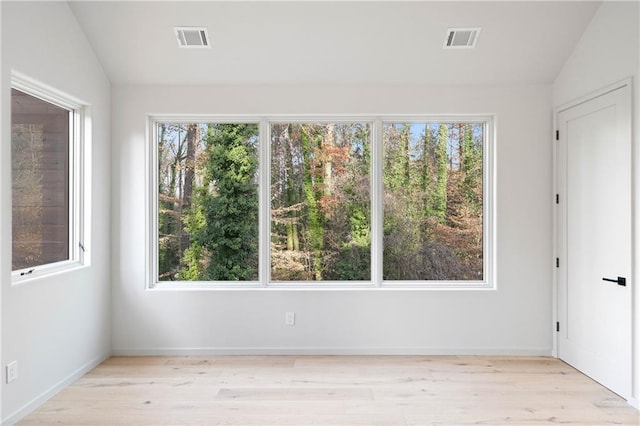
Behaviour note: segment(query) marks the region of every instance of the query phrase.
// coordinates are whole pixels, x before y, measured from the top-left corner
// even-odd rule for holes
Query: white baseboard
[[[629,405],[630,405],[635,408],[635,409],[640,410],[640,400],[636,398],[630,397],[627,401]]]
[[[117,356],[171,356],[224,355],[363,355],[477,355],[502,356],[551,356],[551,348],[456,348],[404,347],[188,347],[182,348],[168,347],[130,348],[123,347],[112,349],[112,355]]]
[[[20,408],[2,420],[1,425],[12,425],[24,418],[45,402],[69,385],[110,357],[111,353],[106,353],[88,362],[60,381],[49,388]]]

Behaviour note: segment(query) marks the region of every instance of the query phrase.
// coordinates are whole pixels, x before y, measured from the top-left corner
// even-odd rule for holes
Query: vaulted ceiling
[[[212,1],[185,2],[181,1],[152,2],[148,1],[69,1],[70,6],[111,79],[114,83],[186,85],[239,84],[340,84],[511,85],[551,83],[554,79],[598,7],[600,3],[592,1],[439,2],[295,1],[282,2]],[[212,43],[211,49],[178,49],[173,26],[206,26]],[[442,50],[447,27],[482,27],[475,49]]]

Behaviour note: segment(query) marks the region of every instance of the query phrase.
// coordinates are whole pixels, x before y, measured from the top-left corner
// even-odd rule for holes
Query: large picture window
[[[46,90],[16,81],[11,91],[12,235],[12,269],[14,278],[18,280],[33,277],[74,266],[83,262],[81,195],[82,182],[81,173],[80,121],[82,116],[80,107],[58,95],[49,97]]]
[[[166,118],[153,120],[153,160],[152,201],[153,269],[150,287],[279,287],[294,288],[354,286],[358,287],[493,288],[492,135],[491,118],[457,119],[382,119],[354,120],[262,119],[234,122],[183,121]]]

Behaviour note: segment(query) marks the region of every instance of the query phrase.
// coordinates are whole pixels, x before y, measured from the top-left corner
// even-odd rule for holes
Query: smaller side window
[[[12,268],[14,281],[43,275],[79,265],[83,262],[81,199],[79,128],[82,108],[55,95],[55,100],[47,96],[46,92],[21,84],[15,84],[11,92],[11,98],[12,230]]]

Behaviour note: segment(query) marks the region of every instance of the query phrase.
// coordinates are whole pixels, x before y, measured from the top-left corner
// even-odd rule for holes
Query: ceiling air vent
[[[461,49],[459,48],[467,49],[474,48],[481,28],[448,28],[447,35],[443,48],[448,49]]]
[[[174,27],[174,31],[180,48],[209,48],[210,44],[207,29],[203,27]]]

